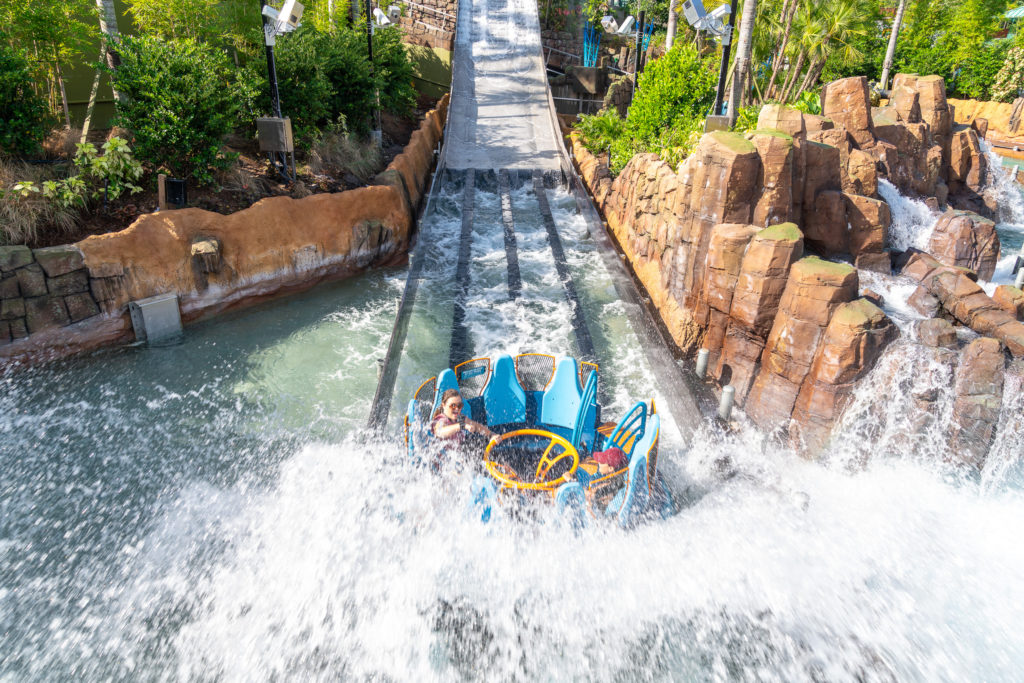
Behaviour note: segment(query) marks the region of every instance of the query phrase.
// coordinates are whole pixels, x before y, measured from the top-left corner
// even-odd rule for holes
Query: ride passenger
[[[486,426],[462,415],[463,399],[457,389],[449,389],[444,392],[440,405],[431,420],[431,431],[438,439],[451,441],[460,445],[465,442],[467,433],[477,435],[485,439],[489,439],[496,435]]]

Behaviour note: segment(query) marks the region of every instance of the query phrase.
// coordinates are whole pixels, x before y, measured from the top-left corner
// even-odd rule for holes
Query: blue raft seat
[[[538,426],[568,439],[572,438],[580,408],[582,397],[578,379],[579,375],[576,358],[566,357],[559,360],[553,378],[541,397],[538,419]]]
[[[460,390],[456,376],[452,369],[447,368],[438,375],[436,392],[430,413],[431,418],[435,414],[440,405],[441,399],[444,393],[449,389]],[[463,402],[462,414],[468,418],[472,418],[471,410],[468,402],[464,397]]]
[[[660,431],[660,415],[654,414],[647,417],[645,430],[641,437],[635,441],[629,455],[628,479],[625,488],[619,492],[609,504],[605,512],[608,516],[617,515],[620,525],[629,526],[634,523],[638,516],[650,507],[650,495],[648,462],[653,457]],[[656,472],[650,474],[656,477]]]
[[[525,424],[527,419],[527,400],[525,392],[517,379],[514,363],[510,355],[504,354],[495,359],[490,377],[482,393],[483,404],[487,425],[492,429],[503,426]]]

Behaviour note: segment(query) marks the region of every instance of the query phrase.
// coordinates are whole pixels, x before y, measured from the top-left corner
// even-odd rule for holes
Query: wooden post
[[[166,190],[165,186],[167,175],[162,173],[158,175],[158,210],[162,211],[167,210],[166,195]]]

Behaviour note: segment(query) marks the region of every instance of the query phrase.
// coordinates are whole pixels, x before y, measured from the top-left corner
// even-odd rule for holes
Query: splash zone
[[[536,353],[470,359],[423,382],[410,399],[404,421],[405,440],[410,457],[417,463],[434,463],[449,444],[433,435],[431,423],[447,390],[457,389],[462,397],[462,416],[487,426],[496,435],[483,448],[483,474],[473,482],[475,499],[486,522],[497,505],[508,505],[538,498],[550,500],[559,515],[582,527],[599,518],[615,519],[621,526],[630,526],[642,518],[652,516],[668,517],[674,511],[671,497],[657,473],[660,419],[653,402],[639,401],[616,422],[602,422],[598,394],[599,367],[594,363]]]

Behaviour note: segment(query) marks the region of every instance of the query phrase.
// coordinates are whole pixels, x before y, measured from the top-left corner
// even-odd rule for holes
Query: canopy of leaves
[[[53,123],[45,102],[32,88],[33,79],[28,60],[23,54],[0,41],[0,153],[26,155],[35,151]]]

